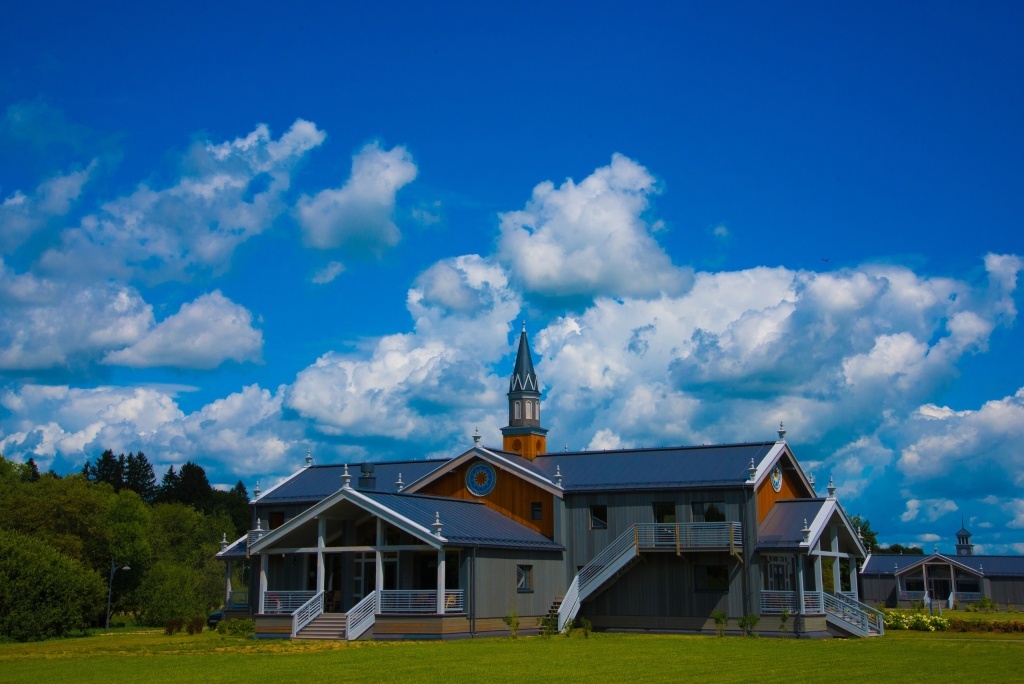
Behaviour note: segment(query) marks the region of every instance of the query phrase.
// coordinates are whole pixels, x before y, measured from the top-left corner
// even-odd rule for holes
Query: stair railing
[[[292,630],[291,635],[293,638],[297,636],[300,630],[311,622],[324,611],[324,601],[325,593],[322,591],[317,593],[305,603],[292,613]]]
[[[360,636],[375,623],[376,595],[376,591],[371,592],[346,613],[346,640],[351,641],[356,639]]]

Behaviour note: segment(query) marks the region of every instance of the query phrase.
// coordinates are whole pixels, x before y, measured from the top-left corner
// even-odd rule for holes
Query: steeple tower
[[[546,453],[546,438],[547,430],[540,426],[540,396],[539,385],[531,355],[524,321],[520,337],[517,355],[507,395],[509,404],[509,415],[508,426],[502,428],[504,450],[517,453],[532,461],[538,454]]]
[[[962,518],[962,528],[957,534],[956,554],[962,556],[973,556],[974,545],[970,541],[971,534],[966,528]]]

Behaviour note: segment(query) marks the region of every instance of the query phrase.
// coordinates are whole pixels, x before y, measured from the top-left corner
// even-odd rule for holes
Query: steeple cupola
[[[516,359],[507,395],[509,406],[508,425],[502,429],[504,450],[517,453],[530,460],[539,454],[546,453],[546,438],[547,430],[540,426],[540,394],[538,378],[534,368],[524,322],[520,338]]]
[[[970,541],[971,534],[966,528],[962,518],[962,526],[961,530],[957,532],[956,554],[960,556],[973,556],[974,552],[974,546]]]

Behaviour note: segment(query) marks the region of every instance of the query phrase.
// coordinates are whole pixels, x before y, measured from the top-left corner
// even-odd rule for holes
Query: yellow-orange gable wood
[[[770,476],[765,478],[757,490],[758,524],[762,522],[775,502],[780,500],[810,497],[811,493],[807,490],[791,468],[794,467],[784,455],[778,461],[782,466],[782,479],[780,491],[776,493],[770,482]]]
[[[536,486],[504,470],[495,468],[497,479],[494,489],[485,497],[476,497],[468,491],[465,480],[467,471],[478,459],[473,459],[458,468],[455,472],[447,474],[416,492],[422,494],[481,501],[486,505],[528,527],[533,529],[550,538],[554,538],[553,512],[553,495]],[[542,520],[531,520],[531,506],[533,502],[542,502]]]
[[[546,436],[535,434],[513,435],[503,435],[503,450],[509,452],[518,454],[531,461],[538,455],[547,453],[546,446]]]

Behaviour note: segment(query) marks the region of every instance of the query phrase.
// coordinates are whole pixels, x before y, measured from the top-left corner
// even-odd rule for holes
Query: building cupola
[[[546,438],[547,430],[540,426],[540,393],[538,379],[534,367],[524,322],[521,334],[515,363],[507,395],[509,412],[508,425],[502,429],[504,451],[517,453],[530,460],[539,454],[546,453]]]
[[[974,556],[974,546],[970,541],[971,534],[966,528],[962,518],[962,526],[961,530],[957,532],[956,538],[957,536],[956,553],[960,556]]]

